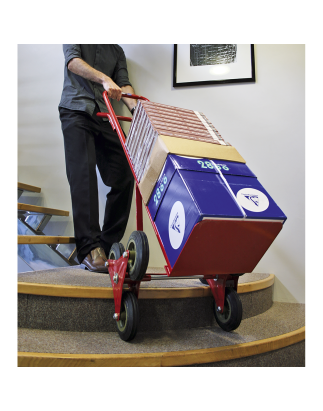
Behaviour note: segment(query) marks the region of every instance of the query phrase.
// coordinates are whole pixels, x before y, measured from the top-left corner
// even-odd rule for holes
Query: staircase
[[[73,237],[61,236],[45,236],[44,231],[45,227],[53,216],[68,217],[70,212],[60,210],[32,205],[18,202],[18,222],[17,226],[18,230],[18,256],[33,270],[37,270],[61,267],[67,267],[79,264],[74,259],[76,254],[75,241]],[[41,193],[41,188],[18,182],[18,201],[24,192]]]
[[[243,304],[243,318],[240,326],[232,333],[225,332],[216,324],[212,310],[212,295],[209,287],[202,285],[198,279],[160,279],[141,283],[139,295],[140,325],[135,339],[127,343],[120,339],[113,319],[114,307],[113,293],[109,275],[86,271],[77,266],[73,266],[18,274],[18,366],[68,366],[72,367],[163,366],[305,366],[305,305],[272,302],[273,274],[245,274],[239,278],[238,292]],[[149,268],[147,274],[153,275],[161,272],[160,268]]]

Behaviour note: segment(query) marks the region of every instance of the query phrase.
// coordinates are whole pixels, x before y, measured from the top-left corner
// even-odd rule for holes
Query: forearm
[[[104,79],[108,76],[103,73],[93,68],[80,58],[73,58],[68,64],[68,69],[74,73],[88,80],[98,83],[103,84]]]
[[[129,98],[122,97],[122,100],[126,106],[127,106],[130,111],[137,105],[137,100]],[[131,85],[127,85],[121,87],[122,92],[125,93],[135,94],[135,92]]]
[[[121,89],[114,83],[112,79],[103,73],[95,69],[88,64],[80,58],[73,58],[68,64],[68,69],[72,72],[88,80],[101,84],[106,91],[108,92],[108,96],[119,101],[121,97]]]

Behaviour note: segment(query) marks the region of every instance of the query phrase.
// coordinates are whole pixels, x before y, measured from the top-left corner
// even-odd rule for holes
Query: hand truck
[[[146,205],[146,209],[167,264],[165,267],[166,273],[152,276],[146,274],[149,258],[149,246],[147,237],[143,230],[142,198],[132,162],[126,147],[124,134],[118,121],[133,121],[130,117],[117,116],[108,97],[107,91],[103,91],[103,97],[109,113],[98,112],[96,116],[108,118],[113,130],[117,133],[133,174],[136,184],[135,192],[136,210],[136,230],[130,236],[126,248],[120,243],[113,244],[108,257],[108,268],[114,295],[115,312],[113,317],[116,321],[117,328],[120,338],[125,341],[131,341],[136,336],[139,320],[138,298],[141,281],[149,281],[153,279],[178,278],[172,269],[156,225]],[[242,304],[237,292],[238,281],[240,274],[232,274],[196,275],[188,270],[186,275],[190,278],[199,278],[203,284],[209,285],[214,298],[213,309],[216,321],[223,330],[228,331],[235,330],[240,324],[242,317]],[[146,97],[123,93],[122,97],[149,101]],[[123,290],[124,283],[128,285],[129,289]]]

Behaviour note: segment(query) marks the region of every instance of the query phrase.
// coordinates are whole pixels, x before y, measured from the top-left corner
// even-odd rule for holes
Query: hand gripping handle
[[[117,130],[118,134],[119,134],[118,124],[119,126],[118,120],[126,121],[131,122],[133,118],[129,117],[117,116],[114,111],[108,96],[107,90],[103,92],[103,97],[106,105],[108,109],[108,113],[97,112],[97,116],[99,117],[103,117],[108,118],[113,130]],[[142,100],[149,101],[147,98],[133,94],[127,93],[122,93],[122,97],[136,99]]]

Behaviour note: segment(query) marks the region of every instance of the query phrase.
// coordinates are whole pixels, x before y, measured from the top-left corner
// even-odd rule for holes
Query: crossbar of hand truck
[[[131,117],[119,116],[117,114],[116,118],[120,121],[126,121],[131,122],[132,120],[132,118]],[[98,117],[102,117],[107,118],[110,120],[111,116],[107,113],[99,112],[97,114]]]
[[[124,284],[131,284],[137,282],[132,280],[128,277],[126,277],[124,280]],[[140,281],[142,282],[143,281],[151,281],[151,276],[149,275],[145,275]]]
[[[168,274],[150,274],[150,280],[175,280],[190,279],[194,280],[195,279],[212,279],[216,281],[217,281],[218,278],[221,278],[226,275],[223,275],[219,274],[219,275],[208,276],[200,275],[186,276],[174,277],[170,277],[166,275]]]
[[[170,277],[165,274],[161,275],[150,275],[152,281],[153,280],[174,280],[191,279],[202,279],[205,277],[202,275],[191,276],[175,277]]]
[[[142,96],[137,95],[128,93],[122,93],[122,98],[138,99],[141,100],[149,101],[148,99]],[[120,121],[124,121],[131,122],[133,118],[129,117],[115,115],[119,122]],[[110,121],[111,123],[111,115],[108,113],[104,113],[101,112],[97,113],[97,116],[100,117],[108,118]]]

